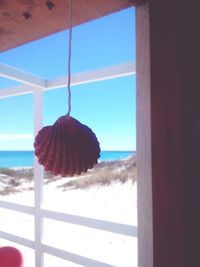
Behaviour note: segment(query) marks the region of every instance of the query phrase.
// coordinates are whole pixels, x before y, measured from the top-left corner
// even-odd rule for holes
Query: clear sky
[[[136,110],[135,75],[121,78],[81,85],[72,87],[72,108],[71,115],[83,123],[89,126],[95,133],[99,141],[102,150],[136,150]],[[80,72],[126,62],[135,62],[135,12],[133,7],[119,12],[73,28],[72,55],[72,62],[71,67],[72,73]],[[68,31],[64,31],[5,52],[0,54],[0,62],[9,65],[22,69],[44,78],[51,78],[59,76],[67,75],[68,39]],[[33,94],[0,99],[0,150],[33,150]],[[67,113],[67,88],[48,91],[44,93],[43,108],[43,117],[44,125],[49,125],[54,123],[57,118]],[[0,90],[16,85],[19,83],[0,78]]]

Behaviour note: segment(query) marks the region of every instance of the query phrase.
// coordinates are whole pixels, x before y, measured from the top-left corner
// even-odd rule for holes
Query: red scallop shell
[[[45,170],[51,172],[55,175],[61,174],[63,176],[68,176],[79,175],[84,172],[93,167],[93,166],[97,161],[100,155],[100,150],[99,143],[95,135],[89,127],[80,123],[79,121],[67,115],[59,118],[52,126],[48,126],[44,127],[39,131],[37,136],[36,136],[34,145],[35,149],[35,154],[38,158],[38,162],[45,167]]]

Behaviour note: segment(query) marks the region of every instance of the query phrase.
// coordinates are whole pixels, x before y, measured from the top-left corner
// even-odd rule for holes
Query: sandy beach
[[[43,194],[43,208],[75,215],[128,225],[129,226],[134,226],[137,232],[137,183],[130,180],[124,182],[114,181],[107,185],[94,185],[88,188],[72,189],[67,189],[63,186],[66,182],[66,178],[62,178],[49,183],[45,183]],[[67,223],[57,221],[49,219],[44,219],[43,243],[63,250],[96,260],[118,267],[137,267],[137,235],[129,236]],[[19,213],[0,208],[0,230],[14,234],[32,240],[34,239],[34,223],[33,216]],[[2,200],[33,206],[33,191],[26,191],[7,195],[0,198]],[[44,259],[44,267],[56,267],[54,266],[64,267],[83,266],[75,263],[65,261],[49,255],[45,254]],[[22,252],[24,256],[24,267],[34,267],[34,251],[14,243],[14,246],[19,248]],[[0,246],[11,244],[10,242],[0,239]],[[31,181],[28,186],[31,187]]]

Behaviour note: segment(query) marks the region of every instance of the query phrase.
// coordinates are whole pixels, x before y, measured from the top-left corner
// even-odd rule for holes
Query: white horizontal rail
[[[114,233],[119,234],[130,236],[137,236],[137,227],[129,225],[113,222],[97,219],[68,214],[47,210],[43,210],[42,208],[41,212],[43,218],[47,218],[59,221],[61,221],[77,225],[79,225],[100,230],[102,230]]]
[[[0,238],[13,242],[17,243],[24,246],[34,249],[35,247],[35,242],[31,240],[15,235],[2,231],[0,231]],[[21,225],[17,226],[20,227],[20,226]]]
[[[64,213],[49,210],[41,209],[41,216],[44,218],[52,219],[53,220],[60,221],[73,224],[106,231],[118,234],[130,236],[137,236],[137,228],[138,227],[129,225],[113,222],[97,219],[90,218],[81,216]],[[0,201],[0,208],[3,208],[15,211],[32,215],[35,215],[35,208],[33,207],[27,206],[20,204],[13,203],[5,201]]]
[[[43,79],[32,74],[16,68],[6,65],[0,63],[0,77],[2,77],[20,82],[26,84],[33,86],[42,88],[46,86],[46,81]]]
[[[43,252],[46,253],[50,254],[57,257],[76,263],[83,266],[92,267],[117,267],[112,265],[98,261],[85,257],[69,252],[59,249],[50,246],[44,245],[42,245]]]
[[[135,67],[134,63],[128,62],[129,63],[125,63],[108,67],[103,68],[84,72],[75,74],[72,75],[71,80],[71,85],[74,86],[82,84],[89,83],[106,80],[115,78],[122,77],[135,74]],[[63,76],[65,77],[60,77],[48,80],[47,79],[45,91],[47,89],[52,89],[61,88],[67,86],[67,82],[68,80],[67,76]]]
[[[0,208],[8,209],[11,210],[19,212],[28,214],[33,215],[34,215],[34,207],[32,207],[20,204],[4,201],[0,201]]]
[[[137,72],[135,72],[135,67],[134,63],[131,62],[125,63],[108,67],[103,68],[89,71],[85,72],[77,73],[73,74],[71,78],[71,86],[74,86],[89,83],[101,81],[116,78],[132,75],[133,75]],[[36,90],[38,90],[37,86],[36,86],[24,84],[19,86],[4,89],[0,90],[0,99],[3,98],[20,95],[32,93]],[[66,87],[68,78],[69,77],[65,76],[63,77],[59,77],[52,79],[47,80],[46,79],[45,84],[42,88],[44,90],[58,89],[59,88]]]
[[[47,253],[53,256],[55,256],[84,266],[91,267],[113,267],[115,266],[102,262],[98,261],[76,254],[66,251],[53,247],[43,244],[41,244],[41,252],[43,253]],[[23,246],[33,249],[35,248],[35,242],[31,240],[20,237],[3,231],[0,231],[0,238],[7,240],[11,242],[17,243]]]
[[[23,95],[33,93],[36,89],[36,87],[32,86],[25,85],[23,84],[24,85],[20,85],[18,86],[12,87],[5,89],[0,90],[0,99],[6,98],[9,97]]]

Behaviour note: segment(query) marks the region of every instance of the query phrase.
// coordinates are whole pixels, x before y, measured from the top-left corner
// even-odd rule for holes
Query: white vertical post
[[[42,249],[43,229],[43,222],[41,214],[41,209],[43,198],[43,170],[42,166],[38,163],[36,156],[34,159],[34,194],[35,216],[34,220],[35,234],[35,267],[43,267],[43,254]],[[43,116],[42,103],[43,93],[42,89],[37,89],[34,93],[34,136],[36,136],[38,132],[42,127],[43,123]]]

